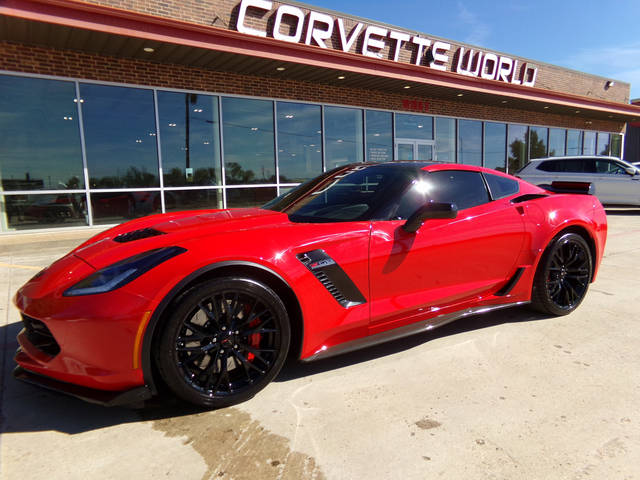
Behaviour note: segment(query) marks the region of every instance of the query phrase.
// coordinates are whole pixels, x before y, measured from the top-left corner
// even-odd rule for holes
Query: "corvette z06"
[[[546,315],[566,315],[579,306],[596,274],[603,254],[607,227],[605,213],[596,196],[549,191],[497,171],[466,165],[400,162],[383,164],[358,164],[339,167],[299,186],[259,208],[192,211],[154,215],[124,223],[97,235],[34,276],[14,297],[25,327],[18,335],[15,377],[94,402],[110,405],[141,401],[157,393],[159,385],[167,386],[177,397],[204,407],[221,407],[245,401],[267,385],[278,373],[288,355],[307,361],[334,355],[434,328],[459,318],[496,309],[527,304]]]

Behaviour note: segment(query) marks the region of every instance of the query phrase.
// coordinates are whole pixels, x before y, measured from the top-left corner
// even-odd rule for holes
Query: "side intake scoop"
[[[365,303],[366,299],[346,273],[323,249],[317,249],[297,255],[298,260],[301,261],[329,292],[343,307],[347,308]]]

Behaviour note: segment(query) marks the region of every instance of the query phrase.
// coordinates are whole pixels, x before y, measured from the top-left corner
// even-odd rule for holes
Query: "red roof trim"
[[[622,104],[531,87],[527,87],[435,70],[416,65],[375,58],[302,44],[285,42],[273,39],[242,34],[236,31],[201,25],[73,0],[4,0],[0,6],[0,14],[36,21],[156,41],[234,53],[339,70],[476,92],[500,95],[513,98],[630,116],[640,116],[640,106]]]

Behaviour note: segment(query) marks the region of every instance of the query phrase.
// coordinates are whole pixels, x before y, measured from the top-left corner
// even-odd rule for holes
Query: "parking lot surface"
[[[549,318],[520,307],[467,318],[437,330],[338,357],[308,364],[288,363],[276,380],[246,404],[216,411],[197,411],[166,398],[150,402],[144,409],[100,407],[17,382],[11,376],[20,317],[10,301],[16,291],[30,276],[97,231],[15,235],[0,238],[0,478],[95,479],[125,478],[226,479],[516,479],[631,479],[640,477],[640,209],[608,210],[609,238],[599,275],[579,309],[567,317]]]

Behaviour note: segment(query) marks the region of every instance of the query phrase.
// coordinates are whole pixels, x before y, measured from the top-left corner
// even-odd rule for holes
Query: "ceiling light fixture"
[[[502,100],[501,103],[504,104],[508,103],[508,101],[506,100]]]
[[[460,97],[464,96],[464,94],[462,93],[458,93],[457,96]]]
[[[144,47],[143,50],[144,52],[148,53],[152,53],[156,50],[154,48],[150,47]]]
[[[406,89],[410,89],[412,87],[410,85],[406,85],[402,88]]]
[[[340,80],[346,79],[345,78],[345,76],[343,75],[341,75],[336,78]]]
[[[285,67],[279,66],[281,67],[277,67],[276,70],[279,71],[285,71],[286,69]]]
[[[546,105],[542,108],[547,109],[551,108],[550,107]]]

